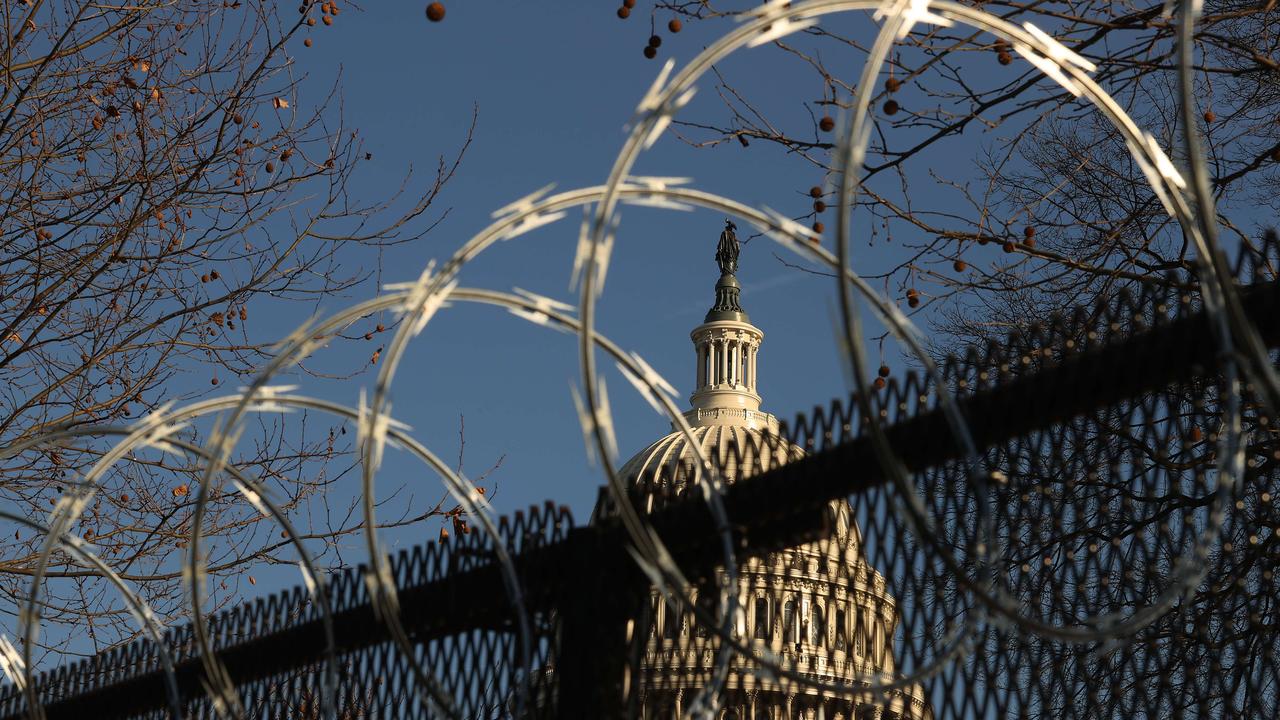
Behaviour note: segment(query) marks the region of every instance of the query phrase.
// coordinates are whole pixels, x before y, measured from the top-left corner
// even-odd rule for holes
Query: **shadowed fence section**
[[[1243,390],[1247,471],[1226,507],[1215,506],[1217,442],[1222,416],[1217,354],[1196,293],[1170,281],[1096,308],[1083,308],[942,364],[941,375],[969,425],[983,466],[968,467],[938,404],[938,388],[913,374],[866,399],[909,477],[906,487],[887,481],[857,398],[814,410],[754,446],[744,440],[714,462],[735,469],[723,496],[736,545],[737,579],[727,581],[717,532],[700,493],[701,471],[682,458],[629,480],[633,502],[668,548],[691,586],[660,593],[633,560],[616,510],[603,495],[593,524],[574,528],[567,511],[550,506],[504,520],[500,528],[520,581],[534,645],[524,668],[511,604],[488,540],[479,532],[402,553],[393,563],[403,625],[420,661],[453,700],[456,717],[509,717],[520,704],[530,717],[656,717],[689,710],[721,666],[720,718],[1274,717],[1280,697],[1275,569],[1280,559],[1279,477],[1273,419]],[[302,587],[214,616],[208,627],[249,717],[319,717],[328,644],[313,597]],[[362,569],[331,575],[338,718],[437,717],[369,602]],[[152,643],[140,641],[39,676],[35,692],[49,718],[167,717],[166,676]],[[1262,253],[1246,253],[1238,270],[1243,307],[1269,348],[1280,347],[1280,290],[1276,246],[1270,242]],[[186,717],[215,717],[187,627],[166,633]],[[0,700],[0,718],[27,717],[24,694],[9,686]],[[738,606],[721,631],[716,591],[727,587]],[[1221,522],[1220,536],[1210,546],[1201,542]],[[974,490],[974,477],[988,480],[987,495]]]
[[[470,533],[444,543],[423,545],[392,559],[393,576],[400,591],[403,627],[415,638],[436,638],[416,644],[422,660],[440,672],[443,683],[470,716],[503,705],[518,661],[503,585],[489,560],[491,552],[481,533]],[[308,590],[301,585],[288,592],[260,599],[211,617],[209,630],[251,717],[320,717],[320,682],[328,645],[318,607]],[[363,567],[331,575],[327,580],[340,673],[339,717],[379,717],[385,708],[399,707],[412,714],[418,697],[406,680],[407,666],[398,662],[385,626],[371,608]],[[153,643],[139,641],[42,675],[38,691],[48,717],[168,717],[164,671]],[[502,519],[500,528],[511,550],[530,558],[541,548],[563,542],[573,523],[567,510],[549,506]],[[202,665],[192,652],[191,627],[171,629],[165,637],[175,661],[176,681],[192,717],[214,717],[213,707],[202,697]],[[25,717],[22,694],[9,689],[1,704],[5,717]],[[533,653],[536,661],[546,664],[554,635],[544,626]]]

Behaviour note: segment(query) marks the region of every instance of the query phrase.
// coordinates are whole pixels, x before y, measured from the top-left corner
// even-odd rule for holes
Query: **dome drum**
[[[701,324],[691,334],[696,353],[696,389],[691,398],[691,402],[695,409],[736,408],[759,411],[762,398],[756,393],[757,375],[757,356],[764,334],[749,323],[729,320],[720,320]]]

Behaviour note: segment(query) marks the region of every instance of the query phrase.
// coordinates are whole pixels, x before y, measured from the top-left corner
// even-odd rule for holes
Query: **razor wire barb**
[[[459,505],[476,519],[498,563],[518,638],[517,674],[531,676],[534,633],[515,565],[491,508],[473,483],[455,472],[393,420],[389,393],[407,347],[452,300],[495,304],[530,322],[577,334],[581,385],[574,390],[589,451],[598,459],[635,561],[665,598],[694,612],[721,641],[712,671],[685,712],[697,718],[714,712],[734,659],[751,657],[763,672],[824,691],[883,697],[945,671],[976,646],[979,630],[989,623],[1061,642],[1092,643],[1134,634],[1166,613],[1204,579],[1230,496],[1244,472],[1239,373],[1244,373],[1274,411],[1280,391],[1267,348],[1243,309],[1217,236],[1209,179],[1193,122],[1184,123],[1185,176],[1159,145],[1091,77],[1094,66],[1030,23],[1018,26],[980,9],[942,0],[815,0],[793,3],[774,0],[762,6],[676,73],[668,61],[638,106],[627,138],[603,185],[554,194],[547,187],[494,213],[495,221],[442,263],[388,293],[300,327],[282,342],[275,356],[239,395],[164,408],[130,427],[51,429],[5,451],[9,453],[84,436],[123,436],[40,526],[45,537],[19,622],[23,640],[20,662],[6,661],[4,668],[23,689],[31,717],[41,717],[31,656],[40,622],[40,590],[54,551],[70,547],[108,576],[153,639],[158,630],[141,600],[70,532],[107,470],[139,448],[187,452],[202,461],[185,571],[195,643],[210,696],[220,716],[243,715],[234,685],[211,644],[201,600],[206,560],[200,552],[205,508],[228,475],[243,499],[281,525],[299,552],[304,580],[319,602],[327,634],[332,635],[323,579],[294,530],[257,481],[235,469],[229,458],[251,413],[307,408],[342,416],[357,426],[368,572],[364,575],[371,604],[411,671],[422,702],[453,718],[455,702],[431,669],[420,662],[403,627],[390,561],[377,536],[375,481],[387,443],[406,449],[436,472]],[[992,517],[993,491],[972,431],[910,318],[857,274],[851,252],[852,214],[874,118],[869,111],[872,88],[894,44],[922,24],[964,24],[1002,39],[1065,91],[1088,101],[1118,130],[1164,208],[1195,246],[1204,308],[1225,388],[1210,522],[1202,528],[1162,593],[1135,611],[1077,617],[1072,625],[1037,616],[1020,604],[995,570],[1001,560]],[[896,506],[917,541],[945,566],[975,605],[929,664],[873,683],[833,684],[811,678],[775,656],[755,656],[734,632],[739,567],[722,470],[702,451],[673,397],[672,387],[638,354],[625,352],[596,331],[595,316],[617,237],[620,207],[628,203],[672,209],[709,208],[741,218],[792,251],[835,271],[841,320],[836,341],[849,358],[849,374],[877,463],[901,498]],[[881,27],[865,63],[835,154],[839,179],[835,253],[813,243],[814,233],[769,208],[756,209],[712,193],[683,187],[685,179],[631,176],[631,170],[693,97],[698,79],[728,55],[814,27],[825,14],[872,10]],[[686,437],[704,479],[697,488],[707,506],[720,553],[715,610],[711,614],[688,593],[691,583],[649,520],[629,501],[628,479],[618,474],[612,416],[596,351],[609,354],[633,386]],[[859,303],[866,303],[924,370],[952,438],[957,443],[979,519],[963,546],[964,560],[945,544],[873,405]],[[572,273],[578,294],[577,307],[538,295],[462,288],[457,284],[466,264],[490,247],[565,218],[570,207],[587,208]],[[392,311],[402,320],[388,346],[370,398],[352,409],[271,387],[272,378],[320,347],[324,339],[375,311]],[[1178,5],[1181,108],[1185,115],[1192,106],[1192,30],[1201,7],[1190,1]],[[174,433],[192,418],[222,413],[215,431],[202,447],[176,440]],[[331,643],[321,698],[325,716],[336,717],[337,662]],[[523,683],[512,697],[517,716],[533,699]],[[178,717],[176,696],[169,710]]]

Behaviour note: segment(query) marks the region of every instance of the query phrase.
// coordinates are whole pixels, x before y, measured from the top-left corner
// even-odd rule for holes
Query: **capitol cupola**
[[[715,287],[715,301],[702,323],[691,332],[697,358],[696,388],[690,399],[693,409],[686,416],[692,426],[731,424],[742,426],[767,425],[765,414],[759,412],[761,399],[757,391],[757,356],[764,334],[750,322],[740,303],[740,285],[736,277],[739,246],[733,223],[727,221],[716,251],[716,259],[721,273]]]

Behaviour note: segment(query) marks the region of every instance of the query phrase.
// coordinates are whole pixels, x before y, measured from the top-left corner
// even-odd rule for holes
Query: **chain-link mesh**
[[[943,364],[942,377],[961,404],[984,451],[978,472],[992,488],[983,502],[937,411],[937,390],[914,374],[867,399],[894,451],[912,472],[909,488],[885,483],[869,446],[868,423],[857,400],[812,413],[776,433],[738,431],[725,439],[708,430],[693,437],[733,483],[758,474],[739,489],[782,507],[814,501],[814,484],[853,490],[828,506],[823,539],[741,559],[731,637],[737,648],[718,706],[737,718],[1274,717],[1278,710],[1273,574],[1280,534],[1274,507],[1279,449],[1258,403],[1246,403],[1246,479],[1222,504],[1217,469],[1222,394],[1198,296],[1172,281],[1097,308],[1085,308]],[[704,581],[677,597],[651,590],[633,673],[639,715],[661,718],[688,711],[711,680],[724,639],[717,633],[716,583]],[[637,455],[633,503],[647,512],[664,507],[702,480],[679,432]],[[1238,270],[1251,317],[1272,344],[1276,339],[1275,238],[1258,254],[1246,253]],[[807,452],[820,469],[766,472]]]
[[[474,532],[400,553],[390,563],[399,594],[403,625],[411,636],[418,661],[433,670],[437,679],[456,704],[453,710],[462,717],[490,717],[505,712],[517,684],[531,681],[522,670],[503,586],[493,567],[492,549],[484,534]],[[209,631],[238,691],[248,718],[330,718],[323,710],[327,644],[315,595],[301,587],[246,604],[210,618]],[[410,670],[370,607],[364,567],[331,575],[325,583],[333,615],[336,652],[336,714],[340,719],[434,717]],[[155,644],[141,640],[41,675],[37,695],[48,717],[92,717],[169,718],[164,674]],[[567,509],[550,506],[502,519],[500,529],[510,551],[528,557],[566,537],[573,524]],[[183,700],[183,717],[210,718],[219,716],[202,690],[201,671],[188,626],[171,630],[165,635]],[[533,660],[536,667],[549,668],[557,635],[550,613],[540,613],[534,628]],[[9,685],[0,701],[0,716],[26,717],[25,695]],[[546,717],[555,707],[544,704]]]
[[[667,716],[699,707],[727,649],[727,673],[712,703],[723,718],[1275,717],[1278,711],[1275,565],[1280,556],[1276,424],[1243,387],[1246,473],[1227,496],[1218,491],[1223,388],[1199,298],[1176,280],[1059,318],[942,364],[942,377],[982,450],[981,467],[967,467],[938,407],[938,388],[912,374],[864,399],[838,402],[772,430],[706,429],[662,439],[624,469],[634,502],[685,573],[689,586],[657,588],[632,560],[615,508],[603,495],[591,525],[573,529],[567,510],[548,507],[504,521],[500,529],[520,579],[535,645],[524,667],[513,615],[487,535],[476,533],[402,554],[391,563],[403,623],[418,658],[456,705],[436,708],[370,606],[362,570],[335,574],[325,582],[335,620],[333,665],[313,594],[302,587],[216,615],[208,627],[249,717],[324,717],[326,670],[336,668],[336,717],[498,717]],[[35,691],[48,717],[167,717],[166,677],[155,645],[143,640],[39,676]],[[1273,240],[1238,267],[1243,307],[1270,348],[1280,346],[1280,286],[1274,281],[1278,252]],[[732,583],[724,575],[689,442],[698,442],[722,473],[739,563]],[[186,716],[214,717],[188,627],[165,635]],[[868,411],[910,480],[898,485],[884,471]],[[0,702],[2,717],[26,716],[24,693],[8,686]],[[723,590],[734,599],[726,622]]]

